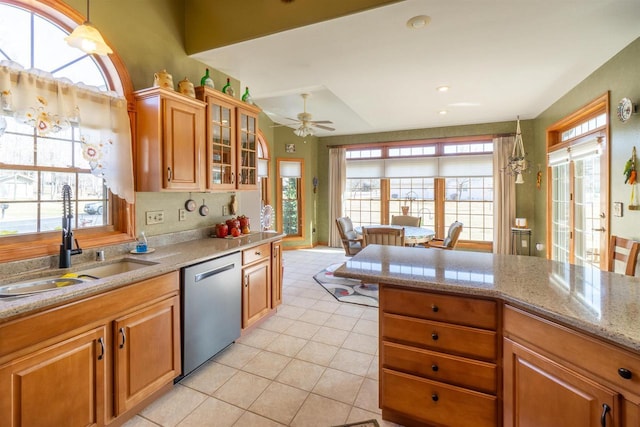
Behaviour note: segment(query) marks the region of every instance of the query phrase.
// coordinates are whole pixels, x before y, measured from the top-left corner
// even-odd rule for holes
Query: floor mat
[[[378,284],[364,284],[358,280],[339,277],[334,276],[333,272],[344,263],[337,263],[329,266],[314,276],[314,279],[339,301],[370,306],[374,307],[378,307]]]

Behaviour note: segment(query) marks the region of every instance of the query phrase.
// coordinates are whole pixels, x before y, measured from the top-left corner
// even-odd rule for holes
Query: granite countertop
[[[281,239],[285,234],[270,232],[256,232],[238,238],[228,239],[212,238],[206,237],[174,244],[154,247],[154,252],[147,254],[132,254],[128,253],[99,262],[96,261],[72,264],[72,268],[64,269],[48,268],[33,272],[3,277],[0,281],[2,285],[48,277],[59,277],[64,274],[116,262],[124,258],[149,261],[158,263],[123,273],[96,280],[87,280],[82,283],[27,296],[0,298],[0,323],[40,310],[103,292],[166,273],[178,270],[183,267],[195,264],[261,244]]]
[[[423,290],[443,291],[474,296],[497,298],[560,323],[596,336],[635,351],[640,351],[640,278],[605,272],[596,269],[557,262],[537,257],[509,255],[496,255],[487,253],[437,250],[432,249],[372,245],[366,247],[333,273],[337,276],[359,279],[366,282],[396,285]]]

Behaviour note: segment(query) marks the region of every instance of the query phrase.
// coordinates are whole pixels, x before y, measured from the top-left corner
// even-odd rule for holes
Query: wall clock
[[[622,98],[618,104],[617,109],[617,115],[620,121],[624,123],[629,119],[634,110],[632,101],[628,98]]]

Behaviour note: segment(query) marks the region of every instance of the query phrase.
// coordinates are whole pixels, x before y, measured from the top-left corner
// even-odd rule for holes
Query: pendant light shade
[[[113,53],[112,49],[106,44],[101,34],[89,21],[89,0],[87,0],[87,20],[81,25],[76,28],[65,40],[70,46],[77,48],[88,54],[92,54],[105,55]]]

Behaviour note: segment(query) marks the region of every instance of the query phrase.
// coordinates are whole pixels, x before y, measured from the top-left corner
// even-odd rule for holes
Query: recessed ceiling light
[[[437,91],[442,92],[447,92],[449,90],[449,86],[443,85],[445,86],[441,86],[437,87]]]
[[[440,110],[439,113],[440,115],[444,115],[448,114],[448,111],[446,110]]]
[[[425,27],[430,23],[431,19],[429,16],[425,15],[419,15],[411,18],[407,21],[406,26],[411,29],[417,29]]]

